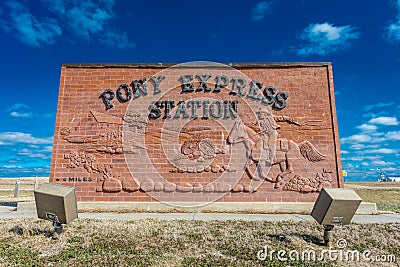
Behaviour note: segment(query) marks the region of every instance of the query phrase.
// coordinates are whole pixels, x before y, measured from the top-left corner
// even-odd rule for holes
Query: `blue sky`
[[[329,1],[307,0],[239,1],[161,1],[85,0],[5,0],[0,3],[1,81],[0,122],[0,177],[47,176],[49,172],[61,63],[97,63],[182,62],[198,60],[230,62],[331,61],[333,65],[337,107],[343,164],[343,168],[348,171],[348,180],[376,179],[378,167],[392,175],[400,173],[400,0],[364,1],[347,0]]]

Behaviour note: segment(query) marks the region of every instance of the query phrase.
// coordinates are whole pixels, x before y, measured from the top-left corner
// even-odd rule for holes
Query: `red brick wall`
[[[132,64],[110,65],[62,65],[50,178],[50,182],[59,183],[76,187],[78,201],[121,201],[142,202],[146,201],[183,202],[225,201],[230,202],[261,202],[314,201],[322,186],[343,187],[333,83],[332,68],[330,63],[288,63],[268,64],[235,64],[228,68],[218,69],[199,68],[195,66],[175,69],[169,66]],[[226,141],[237,117],[201,119],[203,105],[199,109],[199,119],[168,118],[148,119],[149,105],[154,100],[174,100],[176,105],[181,100],[187,102],[192,99],[205,100],[237,101],[238,118],[243,122],[251,147],[247,150],[244,142],[230,143]],[[262,99],[262,90],[269,86],[276,88],[275,97],[278,92],[285,92],[288,96],[285,109],[277,109],[249,97],[232,94],[232,81],[218,93],[201,91],[183,94],[178,77],[185,74],[205,74],[209,72],[213,75],[207,82],[212,90],[215,86],[215,76],[219,74],[233,78],[244,77],[248,80],[244,91],[249,94],[249,83],[253,80],[264,84],[258,94]],[[274,161],[270,168],[268,161],[257,161],[257,151],[274,151],[265,136],[260,134],[261,128],[256,111],[273,110],[270,116],[278,126]],[[153,83],[146,82],[148,94],[125,102],[117,100],[117,88],[122,84],[127,84],[132,90],[131,81],[144,78],[148,79],[154,75],[165,75],[160,85],[161,94],[154,94]],[[113,107],[108,110],[100,95],[108,89],[114,92]],[[312,145],[317,154],[306,160],[301,152],[313,150],[308,146],[302,148],[302,144]],[[189,153],[183,153],[182,146],[190,144]],[[253,161],[249,166],[250,172],[246,171],[246,163],[249,159]],[[204,146],[214,151],[206,155]],[[262,168],[264,175],[257,172],[256,168]],[[126,116],[133,113],[133,122]],[[195,89],[200,84],[195,78]],[[173,118],[176,111],[176,106],[171,113]],[[191,106],[187,111],[191,115]]]

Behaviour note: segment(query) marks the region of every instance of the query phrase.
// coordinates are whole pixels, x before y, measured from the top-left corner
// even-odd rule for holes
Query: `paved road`
[[[234,220],[257,221],[284,221],[291,220],[296,222],[307,221],[312,221],[313,219],[310,215],[292,214],[247,214],[225,213],[196,213],[191,212],[189,213],[79,213],[79,218],[98,219],[108,219],[131,220],[146,219],[150,218],[154,219],[177,220],[200,220],[204,221],[217,220]],[[360,224],[375,223],[400,223],[400,214],[380,214],[376,215],[354,215],[352,222]],[[17,211],[15,207],[0,206],[0,219],[17,218],[37,218],[36,211],[31,209],[22,209]]]

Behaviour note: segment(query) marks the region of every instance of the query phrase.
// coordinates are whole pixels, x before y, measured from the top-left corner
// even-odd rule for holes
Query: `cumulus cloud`
[[[366,124],[362,124],[362,125],[357,126],[357,128],[364,132],[372,132],[377,130],[377,126],[375,125]]]
[[[383,125],[390,126],[394,126],[399,125],[399,122],[396,117],[390,117],[382,116],[384,117],[379,117],[370,119],[368,123],[373,124]]]
[[[400,140],[400,131],[391,131],[387,133],[386,132],[385,138],[388,140]]]
[[[331,23],[327,22],[323,23],[319,23],[311,24],[303,30],[300,38],[304,43],[298,48],[293,49],[297,52],[297,55],[301,56],[318,55],[325,56],[332,53],[349,48],[351,46],[351,42],[359,38],[361,33],[354,27],[350,25],[340,26],[336,26]]]
[[[28,133],[16,132],[3,132],[1,133],[0,134],[0,142],[4,144],[3,145],[7,144],[8,145],[17,144],[15,143],[34,144],[52,144],[53,142],[53,137],[45,137],[43,138],[39,137],[35,137]]]
[[[55,43],[56,39],[62,35],[73,36],[89,42],[94,41],[109,46],[127,49],[134,48],[134,44],[129,39],[126,32],[112,28],[112,20],[114,17],[113,8],[115,0],[100,0],[96,1],[92,0],[83,1],[71,0],[41,0],[41,8],[45,8],[48,10],[47,17],[40,17],[34,13],[23,0],[10,0],[6,2],[5,7],[8,14],[0,21],[3,31],[11,32],[19,39],[26,44],[33,46],[38,46]]]
[[[345,144],[346,143],[357,143],[370,142],[372,141],[372,137],[370,135],[364,134],[358,134],[343,138],[340,139],[341,143]]]
[[[254,6],[253,10],[252,11],[252,20],[254,21],[258,21],[262,20],[270,9],[271,7],[271,3],[266,1],[263,1]]]

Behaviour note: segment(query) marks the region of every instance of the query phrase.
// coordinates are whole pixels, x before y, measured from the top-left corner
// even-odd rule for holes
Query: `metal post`
[[[34,189],[35,191],[38,187],[38,183],[37,179],[35,179],[34,185]]]
[[[20,182],[21,181],[17,180],[15,185],[14,192],[14,196],[16,199],[19,195],[19,190]]]
[[[324,242],[327,247],[330,248],[332,247],[333,233],[333,231],[334,225],[324,225]]]
[[[53,224],[54,228],[54,232],[58,234],[61,234],[63,231],[63,227],[61,223],[54,221]]]

